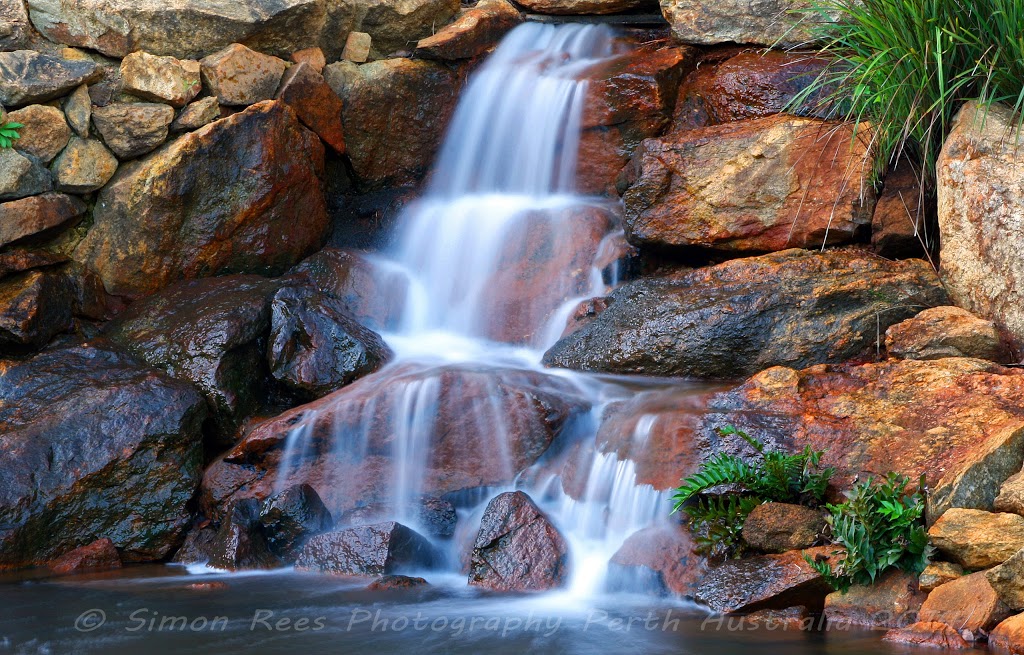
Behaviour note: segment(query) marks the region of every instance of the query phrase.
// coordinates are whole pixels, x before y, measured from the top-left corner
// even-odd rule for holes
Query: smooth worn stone
[[[290,106],[304,125],[313,131],[338,154],[345,154],[345,139],[342,124],[342,102],[327,84],[322,76],[307,64],[301,63],[292,67],[285,73],[276,97]]]
[[[684,131],[643,142],[631,165],[638,170],[636,180],[623,195],[626,236],[633,245],[662,248],[705,248],[730,252],[763,252],[795,247],[817,248],[849,242],[870,225],[875,198],[869,179],[873,161],[866,125],[860,126],[856,140],[853,125],[837,125],[814,119],[783,114]]]
[[[679,597],[692,597],[706,569],[706,560],[698,554],[691,535],[685,530],[676,526],[653,526],[636,532],[628,538],[610,560],[608,579],[609,591],[618,591],[648,593],[652,589],[658,589]]]
[[[893,629],[886,633],[883,639],[888,642],[917,646],[935,647],[950,650],[970,650],[971,646],[956,629],[944,623],[935,621],[920,621],[903,628]]]
[[[935,272],[922,260],[893,262],[859,251],[810,252],[796,249],[767,255],[736,260],[687,272],[669,279],[645,278],[623,285],[608,298],[610,306],[588,324],[556,343],[544,356],[545,365],[581,370],[645,375],[732,379],[778,365],[802,368],[816,364],[845,361],[874,349],[884,329],[912,316],[925,307],[948,303]]]
[[[1015,514],[990,512],[974,509],[950,508],[929,529],[929,539],[937,549],[967,569],[986,569],[1003,563],[1024,547],[1024,517]]]
[[[56,179],[57,190],[65,192],[82,194],[100,189],[114,176],[119,164],[117,159],[100,140],[92,139],[84,139],[73,135],[68,145],[52,164],[52,171]]]
[[[971,101],[961,109],[944,144],[937,163],[938,214],[941,246],[941,275],[955,304],[1004,327],[1017,342],[1024,343],[1024,258],[1019,257],[1024,248],[1024,233],[1020,229],[1024,216],[1024,171],[1020,164],[1018,125],[1018,116],[1004,105],[983,106]]]
[[[864,626],[876,628],[903,628],[916,621],[918,613],[927,595],[918,586],[917,575],[899,570],[890,570],[882,575],[872,586],[852,586],[847,593],[833,592],[825,598],[824,612],[830,626]]]
[[[25,126],[19,130],[20,137],[14,144],[14,149],[33,156],[46,165],[55,158],[68,143],[72,133],[63,113],[59,108],[42,105],[31,105],[8,114],[7,121],[19,123]]]
[[[210,405],[218,444],[231,445],[240,424],[255,412],[268,375],[264,361],[265,338],[270,326],[270,299],[281,286],[280,282],[256,276],[233,275],[180,282],[135,303],[104,328],[104,334],[130,352],[172,376],[192,383],[205,395]]]
[[[821,512],[804,506],[791,504],[770,502],[758,506],[751,512],[743,523],[742,532],[744,541],[755,549],[770,553],[779,553],[811,547],[819,538],[825,526],[824,518]]]
[[[75,291],[71,283],[63,273],[48,271],[31,271],[20,275],[4,278],[0,283],[0,355],[41,348],[57,335],[70,329],[72,325]]]
[[[43,164],[30,155],[26,156],[12,148],[0,149],[0,201],[7,200],[13,200],[48,192],[53,189],[53,180],[50,173]]]
[[[221,117],[221,110],[220,105],[216,97],[210,96],[191,103],[181,111],[170,127],[171,132],[193,131],[210,123],[217,120]]]
[[[59,574],[68,574],[86,571],[107,570],[121,568],[122,564],[119,553],[110,538],[103,538],[75,549],[57,558],[49,563],[49,568]]]
[[[82,84],[64,100],[63,109],[68,123],[79,137],[88,138],[90,131],[92,100],[89,94],[89,86]]]
[[[47,236],[52,230],[66,225],[74,219],[84,215],[87,206],[76,197],[58,193],[49,193],[4,203],[0,203],[0,248],[35,235]]]
[[[321,0],[233,0],[229,3],[218,0],[28,0],[29,11],[36,27],[52,41],[99,51],[110,57],[121,58],[137,51],[186,59],[200,58],[234,43],[244,43],[258,51],[281,55],[316,44],[321,37],[337,37],[336,33],[324,33],[328,4]],[[348,3],[338,3],[342,11],[352,11]]]
[[[344,104],[342,115],[347,152],[358,180],[368,188],[415,183],[423,176],[433,160],[454,109],[463,79],[463,74],[435,62],[400,58],[373,62],[362,66],[341,62],[327,66],[324,77]],[[386,113],[379,110],[384,106],[390,108]]]
[[[279,274],[319,247],[329,227],[320,187],[325,149],[313,133],[303,128],[292,111],[280,102],[262,103],[183,136],[149,156],[126,166],[99,195],[94,210],[94,224],[76,250],[74,258],[99,274],[109,294],[136,297],[154,292],[177,280],[231,273]]]
[[[92,61],[73,61],[30,50],[21,50],[12,52],[0,52],[0,105],[10,108],[45,102],[62,96],[81,84],[95,82],[102,74],[101,69]]]
[[[828,60],[806,53],[766,50],[762,51],[744,51],[717,64],[703,63],[687,76],[680,89],[673,120],[673,130],[691,129],[782,113],[793,99],[815,81],[828,64]],[[818,105],[829,93],[823,90],[812,95],[804,101],[798,114],[825,117]]]
[[[1001,621],[1011,615],[1012,611],[1001,600],[988,581],[985,571],[979,571],[944,584],[930,592],[919,613],[920,620],[926,622],[941,622],[972,633],[990,630]]]
[[[292,486],[266,499],[261,506],[259,518],[262,533],[270,551],[277,556],[287,561],[294,560],[303,544],[311,537],[326,531],[333,525],[332,517],[315,490],[307,484]]]
[[[391,574],[404,569],[420,569],[433,566],[437,560],[435,549],[426,538],[406,526],[393,522],[386,522],[375,525],[354,527],[318,535],[311,538],[303,548],[296,564],[296,569],[344,575],[379,575]]]
[[[474,543],[469,568],[469,584],[497,591],[541,591],[561,587],[566,583],[569,573],[569,551],[567,542],[528,495],[520,491],[502,493],[489,502],[481,520],[481,526]]]
[[[1024,516],[1024,472],[1018,472],[1006,480],[999,489],[999,493],[993,504],[993,509],[997,512],[1008,512]]]
[[[535,13],[559,15],[590,15],[615,14],[625,12],[643,7],[649,3],[645,0],[517,0],[518,4]]]
[[[411,50],[420,39],[428,36],[448,23],[458,14],[461,4],[458,0],[364,0],[360,19],[353,31],[367,33],[372,37],[372,46],[371,55],[375,58],[380,58],[402,50]]]
[[[190,387],[101,344],[95,343],[44,352],[26,361],[0,361],[0,424],[6,426],[0,437],[0,526],[0,566],[21,566],[45,562],[104,535],[112,541],[126,562],[158,560],[169,555],[189,523],[189,504],[199,480],[202,465],[201,426],[206,413],[204,400]]]
[[[102,107],[94,107],[92,114],[93,124],[107,146],[122,160],[132,159],[152,151],[166,141],[171,123],[174,119],[174,111],[169,105],[150,103],[115,103]]]
[[[997,625],[988,636],[988,643],[989,649],[998,653],[1008,653],[1012,655],[1024,655],[1024,614],[1018,614],[1004,620]]]
[[[696,590],[695,599],[715,612],[726,613],[744,613],[764,609],[782,609],[798,605],[804,605],[811,608],[820,608],[830,590],[823,578],[805,559],[805,555],[816,560],[830,557],[835,547],[818,547],[801,551],[792,551],[782,554],[757,556],[741,560],[730,560],[709,569]]]
[[[946,357],[972,357],[1002,363],[1009,362],[1010,355],[994,323],[980,318],[959,307],[946,306],[927,309],[913,318],[888,328],[885,340],[886,348],[890,355],[902,359],[930,360]]]
[[[388,575],[382,577],[371,583],[365,589],[376,592],[401,590],[431,586],[424,578],[399,575]]]
[[[416,46],[416,53],[425,57],[444,60],[470,59],[481,55],[492,49],[505,34],[522,22],[522,18],[518,10],[507,0],[481,0],[475,6],[462,10],[457,19],[429,36],[420,40]]]
[[[200,63],[191,59],[183,61],[172,57],[161,57],[138,51],[130,54],[121,61],[120,70],[124,92],[152,102],[165,103],[178,108],[185,106],[201,92]]]
[[[221,104],[231,106],[246,106],[274,98],[287,65],[283,60],[254,51],[240,44],[235,44],[201,60],[202,81],[212,95],[216,96]]]
[[[671,26],[674,38],[679,42],[698,45],[712,45],[724,43],[753,44],[777,47],[805,46],[816,38],[813,29],[821,20],[812,0],[771,0],[764,2],[751,2],[743,0],[660,0],[662,13]],[[839,18],[838,10],[831,10],[832,17]]]
[[[986,571],[987,579],[1003,603],[1012,609],[1019,611],[1024,609],[1024,550],[1020,550],[1001,564]]]
[[[962,567],[957,564],[949,562],[931,562],[920,575],[919,580],[919,586],[922,591],[927,592],[931,591],[941,585],[963,576],[964,572]]]
[[[341,56],[343,60],[359,64],[367,62],[369,58],[372,44],[372,36],[364,32],[350,32],[347,37],[343,51]]]
[[[327,63],[326,58],[322,49],[318,47],[312,47],[293,52],[290,56],[290,60],[296,64],[304,63],[311,67],[316,73],[322,73],[323,69]]]
[[[872,246],[878,254],[891,258],[919,257],[923,255],[925,248],[935,237],[929,234],[924,199],[920,180],[921,172],[902,159],[885,174],[883,190],[878,197],[872,217]]]
[[[326,395],[378,369],[391,358],[392,353],[378,334],[358,323],[348,312],[343,302],[310,287],[287,287],[277,292],[271,304],[271,322],[267,356],[272,376],[291,391],[306,399],[315,399]]]

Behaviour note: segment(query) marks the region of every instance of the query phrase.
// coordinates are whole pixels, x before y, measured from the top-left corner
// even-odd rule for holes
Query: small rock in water
[[[259,529],[259,503],[254,499],[244,499],[239,501],[231,508],[211,544],[208,563],[212,567],[231,571],[242,570],[275,568],[281,564],[269,551],[266,543]]]
[[[431,568],[438,560],[438,555],[432,545],[424,537],[407,527],[395,522],[386,522],[374,525],[360,526],[317,535],[307,542],[296,563],[296,569],[344,575],[379,575],[391,574],[402,569]]]
[[[376,580],[368,585],[367,589],[373,591],[388,591],[401,590],[429,586],[429,584],[424,578],[418,577],[412,577],[401,575],[386,575]]]
[[[891,630],[885,634],[884,639],[886,641],[903,644],[929,646],[943,648],[949,650],[967,650],[971,647],[955,629],[941,622],[931,621],[922,621],[910,625],[905,628]]]
[[[100,570],[121,568],[122,564],[120,557],[112,541],[108,538],[102,538],[65,554],[48,564],[54,572],[61,574],[75,573],[88,570]]]

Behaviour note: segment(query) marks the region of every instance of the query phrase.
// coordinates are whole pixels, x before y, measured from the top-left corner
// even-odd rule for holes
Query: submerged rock
[[[902,359],[914,359],[927,360],[948,357],[973,357],[1003,363],[1009,362],[1010,355],[994,323],[977,317],[965,310],[952,306],[927,309],[911,319],[890,327],[886,332],[886,348],[890,355]]]
[[[469,584],[499,591],[541,591],[564,586],[569,574],[569,549],[565,539],[524,492],[505,492],[491,500],[484,512],[472,552],[469,570]]]
[[[98,343],[48,351],[23,362],[0,361],[0,423],[6,427],[0,437],[0,536],[0,568],[41,563],[95,540],[97,534],[109,537],[127,562],[157,560],[169,555],[190,520],[187,506],[199,481],[202,462],[201,427],[206,411],[202,397],[190,387],[103,345]]]
[[[103,538],[68,552],[49,563],[49,568],[59,574],[79,573],[85,571],[105,570],[121,568],[122,564],[119,553],[111,540],[107,538]]]
[[[871,586],[854,586],[846,592],[833,592],[825,598],[824,613],[830,625],[848,626],[863,626],[875,628],[902,628],[916,621],[920,608],[927,595],[919,588],[917,576],[900,570],[891,570],[881,575]]]
[[[386,522],[375,525],[354,527],[315,536],[306,543],[296,563],[296,569],[344,575],[386,575],[401,570],[428,568],[434,565],[437,560],[437,554],[431,544],[422,536],[405,526],[394,522]]]
[[[956,629],[944,623],[935,621],[920,621],[903,628],[891,630],[885,634],[883,639],[888,642],[918,646],[938,647],[948,650],[967,650],[971,648]]]
[[[636,374],[730,379],[780,364],[797,367],[848,360],[875,347],[887,327],[913,315],[925,307],[944,304],[947,299],[936,275],[924,261],[891,262],[867,253],[852,251],[812,252],[789,250],[778,253],[732,261],[684,273],[672,279],[643,279],[628,283],[609,296],[610,306],[587,325],[558,342],[544,356],[545,365],[581,370]]]
[[[663,591],[682,597],[693,597],[706,569],[706,559],[696,553],[696,547],[690,534],[679,526],[653,526],[636,532],[628,538],[610,560],[609,569],[609,591],[644,592]]]
[[[758,556],[740,560],[730,560],[709,569],[697,587],[695,597],[697,601],[708,606],[712,611],[724,613],[744,613],[764,609],[782,609],[798,605],[803,605],[812,608],[821,608],[827,594],[831,591],[821,575],[804,559],[805,555],[815,559],[831,557],[835,547],[819,547],[802,551],[791,551],[783,554]]]

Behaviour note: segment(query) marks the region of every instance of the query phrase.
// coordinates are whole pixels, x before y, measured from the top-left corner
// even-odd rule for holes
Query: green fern
[[[723,495],[700,499],[684,508],[694,533],[698,552],[713,559],[735,557],[742,555],[746,547],[742,537],[742,527],[747,517],[761,502],[757,497],[740,495]]]
[[[5,122],[0,125],[0,148],[11,148],[15,140],[20,139],[20,135],[18,130],[24,127],[24,125],[16,122]]]

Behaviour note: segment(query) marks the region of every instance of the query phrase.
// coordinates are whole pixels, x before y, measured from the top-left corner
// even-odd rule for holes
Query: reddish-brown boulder
[[[957,630],[944,623],[932,621],[922,621],[910,625],[904,628],[890,630],[884,637],[885,641],[914,646],[925,646],[942,648],[948,650],[967,650],[971,648],[970,644],[966,642]]]
[[[379,578],[365,588],[370,591],[394,591],[425,587],[430,586],[428,582],[423,578],[400,575],[386,575]]]
[[[86,205],[75,197],[58,193],[48,193],[0,204],[0,247],[34,236],[45,237],[57,229],[67,225],[86,212]]]
[[[611,559],[609,569],[609,585],[614,589],[648,592],[653,590],[664,591],[682,597],[692,597],[706,569],[706,559],[699,555],[689,533],[678,526],[665,525],[646,528],[635,533],[628,538]]]
[[[420,40],[416,47],[416,53],[428,58],[448,60],[470,59],[485,53],[495,46],[506,33],[523,21],[518,10],[506,0],[481,0],[476,5],[462,10],[458,18],[429,36]]]
[[[76,291],[72,281],[62,272],[50,270],[33,270],[3,279],[0,283],[0,354],[39,349],[45,345],[55,336],[70,329],[72,325]]]
[[[799,505],[770,502],[758,506],[748,515],[743,524],[742,531],[743,538],[752,548],[770,553],[779,553],[811,547],[818,541],[825,526],[824,516],[821,511]]]
[[[809,608],[821,608],[830,589],[822,576],[806,561],[805,556],[818,560],[830,558],[836,547],[829,546],[789,552],[783,554],[758,556],[740,560],[729,560],[708,570],[696,589],[695,599],[715,612],[728,613],[744,613],[764,609],[782,609],[802,604]]]
[[[830,625],[902,628],[917,621],[918,612],[927,595],[919,589],[917,575],[897,570],[891,570],[880,577],[872,586],[854,586],[847,593],[835,592],[828,595],[825,600],[824,612]]]
[[[569,575],[569,549],[565,539],[524,492],[505,492],[491,500],[484,512],[471,556],[469,576],[469,584],[499,591],[541,591],[563,586]]]
[[[76,573],[89,570],[104,570],[120,568],[122,564],[119,553],[110,538],[103,538],[73,550],[50,562],[49,567],[58,574]]]
[[[530,11],[541,14],[570,15],[614,14],[638,8],[645,4],[645,0],[517,0],[518,3]]]
[[[321,74],[308,64],[300,63],[285,71],[276,97],[290,106],[303,124],[314,132],[338,154],[345,154],[345,141],[342,123],[342,102],[327,84]]]
[[[1012,655],[1024,655],[1024,614],[1017,614],[1002,621],[993,629],[988,638],[988,644],[990,649],[998,653],[1008,653]]]
[[[293,112],[283,102],[263,102],[184,136],[149,156],[124,167],[98,196],[93,226],[75,252],[75,258],[98,272],[110,294],[133,297],[150,294],[176,280],[236,272],[279,273],[321,245],[329,224],[320,187],[324,150],[317,137],[301,125]]]
[[[817,248],[849,241],[870,224],[875,200],[873,187],[868,182],[873,162],[865,126],[860,126],[857,138],[853,138],[854,127],[787,115],[779,115],[672,133],[659,139],[648,139],[635,155],[636,180],[624,194],[624,222],[628,240],[636,245],[664,248],[699,247],[732,252],[775,251],[791,247]]]
[[[886,331],[885,344],[890,355],[902,359],[918,359],[925,360],[949,357],[973,357],[1003,363],[1010,361],[1010,354],[995,324],[958,307],[946,306],[927,309],[914,317],[891,327]]]
[[[942,553],[968,569],[985,569],[997,566],[1007,561],[1024,547],[1024,517],[1010,513],[995,513],[973,509],[954,507],[944,512],[930,528],[928,533],[930,542]]]
[[[973,633],[990,630],[1000,622],[1012,614],[1011,610],[1002,602],[982,571],[968,575],[940,586],[929,593],[920,610],[920,620],[924,622],[939,622]]]
[[[433,566],[439,557],[428,540],[406,526],[393,522],[367,526],[359,526],[322,534],[312,538],[306,543],[296,563],[296,569],[346,575],[372,575],[379,576],[410,568],[416,569]]]
[[[67,256],[55,253],[15,248],[0,253],[0,279],[15,274],[38,268],[47,268],[69,261]]]

